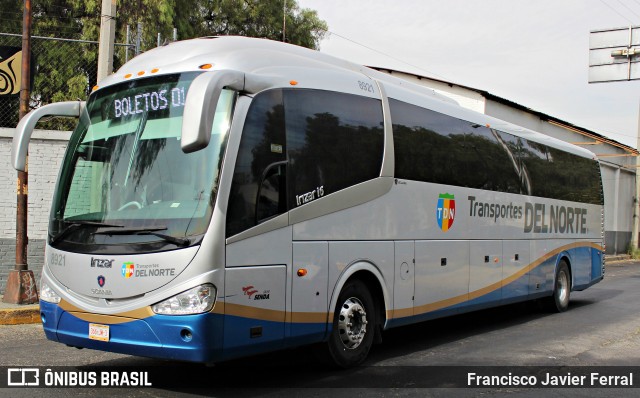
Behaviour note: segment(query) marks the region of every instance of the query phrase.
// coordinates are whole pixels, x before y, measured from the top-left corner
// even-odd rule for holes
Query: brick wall
[[[71,132],[45,131],[35,131],[32,137],[29,148],[29,180],[28,221],[27,232],[29,240],[28,249],[28,261],[29,269],[33,271],[38,281],[44,260],[44,249],[52,197],[59,169]],[[14,129],[0,129],[0,284],[0,295],[4,292],[8,272],[15,267],[16,185],[17,175],[11,164],[11,148]]]

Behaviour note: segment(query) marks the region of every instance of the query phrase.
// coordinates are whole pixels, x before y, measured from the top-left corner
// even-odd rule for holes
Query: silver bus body
[[[359,363],[366,357],[361,352],[382,329],[482,308],[531,299],[559,297],[561,289],[582,290],[603,279],[603,204],[536,196],[534,192],[512,193],[404,178],[395,172],[402,158],[392,106],[429,110],[485,130],[486,138],[507,136],[546,149],[598,164],[592,152],[469,110],[431,91],[402,80],[307,49],[260,39],[221,37],[176,42],[140,55],[103,81],[89,99],[132,82],[195,71],[196,75],[179,107],[184,113],[179,137],[175,137],[185,154],[197,154],[207,147],[215,110],[223,89],[235,93],[232,116],[223,147],[209,218],[196,243],[174,243],[147,252],[125,244],[120,251],[110,249],[107,242],[119,233],[106,227],[92,227],[91,246],[61,246],[50,236],[42,279],[50,298],[40,303],[46,337],[68,345],[129,354],[201,362],[213,362],[282,348],[341,339],[343,352],[359,351],[357,358],[331,354],[343,367]],[[300,101],[295,93],[309,91],[349,95],[344,103],[361,98],[377,101],[381,125],[367,127],[380,137],[382,150],[376,176],[328,193],[328,182],[307,190],[287,193],[286,209],[259,221],[257,203],[254,222],[230,234],[228,217],[234,212],[232,186],[242,177],[234,174],[246,126],[250,123],[252,105],[263,93],[277,92],[283,99],[285,115]],[[213,306],[204,313],[158,313],[157,305],[199,286],[213,288]],[[297,142],[299,152],[294,164],[283,142],[270,142],[269,155],[276,159],[256,186],[249,184],[242,189],[259,191],[269,178],[285,173],[292,182],[290,167],[304,163],[304,148]],[[116,113],[143,113],[159,106],[159,90],[134,94],[130,99],[109,100]],[[14,138],[13,165],[23,168],[26,146],[35,122],[24,122]],[[75,103],[63,112],[56,108],[51,113],[80,115],[85,107]],[[346,302],[341,292],[360,291],[363,285],[369,293]],[[133,213],[146,205],[124,203],[117,211]],[[521,186],[530,187],[529,170],[519,167]],[[353,166],[360,161],[360,147],[348,148]],[[561,266],[569,269],[567,286],[557,280]],[[140,244],[161,239],[146,230],[144,239],[135,235]],[[359,319],[359,328],[339,320],[343,315]],[[187,204],[176,200],[167,205],[166,213]],[[328,142],[327,158],[342,141]],[[416,132],[420,131],[408,121],[404,130]],[[339,127],[357,123],[347,118]],[[317,174],[326,179],[329,173],[324,169]],[[185,163],[186,180],[192,172]],[[342,333],[361,336],[339,338]],[[318,121],[325,110],[318,108]],[[85,137],[78,148],[91,140]],[[115,117],[106,121],[116,126]]]

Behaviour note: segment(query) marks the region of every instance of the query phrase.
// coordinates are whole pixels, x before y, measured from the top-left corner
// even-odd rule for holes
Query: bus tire
[[[373,343],[374,339],[376,321],[376,311],[373,299],[366,285],[360,280],[348,281],[342,290],[338,299],[334,315],[332,331],[327,344],[328,352],[331,362],[340,367],[347,368],[361,364],[366,358]]]
[[[568,265],[565,260],[560,260],[556,271],[554,288],[552,297],[548,297],[545,304],[547,309],[552,312],[563,312],[567,310],[569,306],[571,287],[571,277]]]

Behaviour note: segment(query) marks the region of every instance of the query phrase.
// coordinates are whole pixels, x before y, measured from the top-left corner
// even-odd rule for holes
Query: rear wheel
[[[327,344],[328,353],[333,363],[344,368],[355,366],[363,362],[366,358],[374,340],[374,327],[377,321],[374,302],[368,289],[362,281],[355,280],[347,283],[340,294],[334,314],[333,329]]]
[[[569,305],[571,288],[571,280],[569,268],[565,260],[561,260],[557,268],[555,279],[555,284],[553,294],[551,297],[547,298],[545,303],[548,310],[555,312],[563,312],[567,310]]]

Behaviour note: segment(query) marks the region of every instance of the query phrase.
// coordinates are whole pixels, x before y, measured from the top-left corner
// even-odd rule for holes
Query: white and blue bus
[[[468,110],[426,88],[315,51],[271,41],[236,37],[219,37],[176,42],[137,56],[95,88],[87,102],[56,103],[34,110],[19,123],[13,146],[13,167],[24,170],[29,139],[37,120],[45,115],[79,116],[60,170],[52,205],[40,292],[42,321],[47,338],[72,346],[143,356],[209,363],[305,344],[320,343],[334,363],[344,367],[360,364],[387,328],[524,300],[540,299],[557,312],[568,309],[570,292],[584,289],[603,279],[603,199],[599,162],[590,151]]]

